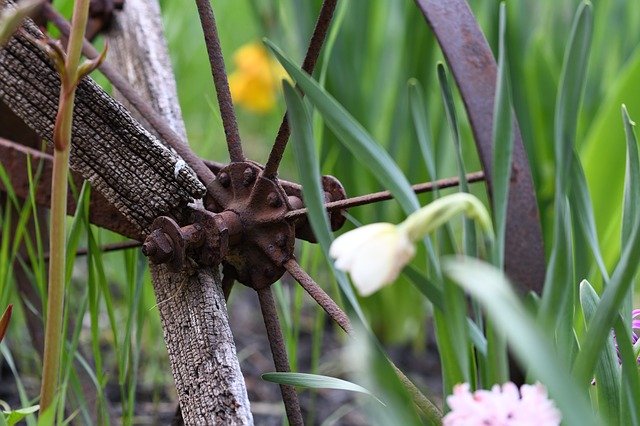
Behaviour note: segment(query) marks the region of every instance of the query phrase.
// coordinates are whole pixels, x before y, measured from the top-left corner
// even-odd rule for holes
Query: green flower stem
[[[72,25],[64,67],[61,71],[61,86],[58,111],[54,131],[54,160],[53,169],[50,232],[50,249],[48,299],[46,317],[42,381],[40,399],[40,412],[44,413],[53,402],[59,378],[61,351],[63,341],[62,330],[63,306],[65,290],[66,235],[65,226],[67,201],[69,157],[75,91],[79,75],[78,69],[84,35],[88,17],[89,0],[75,0]]]
[[[462,213],[479,224],[486,237],[491,241],[494,239],[494,233],[491,218],[483,204],[474,196],[467,193],[458,193],[440,198],[423,207],[412,214],[403,222],[398,225],[401,230],[407,233],[411,241],[418,241],[444,224],[457,214]]]

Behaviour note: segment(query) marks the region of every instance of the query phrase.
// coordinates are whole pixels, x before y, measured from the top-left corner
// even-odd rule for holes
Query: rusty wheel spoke
[[[217,29],[215,18],[210,0],[196,0],[196,3],[203,31],[215,87],[229,153],[232,162],[239,162],[245,159],[242,149],[240,137],[235,113],[230,91]]]
[[[289,362],[274,300],[270,287],[265,287],[256,291],[257,292],[268,337],[276,371],[281,372],[290,372],[290,367]],[[303,421],[298,396],[293,386],[287,385],[280,385],[282,395],[288,419],[291,425],[303,425]]]
[[[283,265],[289,273],[305,290],[325,311],[346,333],[351,333],[352,329],[348,316],[335,302],[302,268],[295,259],[291,259]]]
[[[327,211],[343,210],[348,208],[370,204],[392,199],[394,198],[390,191],[383,191],[326,203],[325,207]],[[429,182],[413,185],[412,188],[416,194],[433,191],[435,189],[443,189],[458,186],[460,182],[458,177],[452,177]],[[466,174],[466,179],[468,183],[474,183],[484,180],[484,173],[481,171]],[[307,214],[307,208],[293,210],[288,212],[285,217],[288,219],[296,219]]]
[[[314,29],[302,67],[303,70],[310,74],[312,73],[315,67],[318,57],[327,35],[328,29],[332,20],[337,2],[337,0],[324,0]],[[290,129],[287,118],[285,113],[274,143],[263,172],[266,177],[273,178],[276,174],[290,135]]]

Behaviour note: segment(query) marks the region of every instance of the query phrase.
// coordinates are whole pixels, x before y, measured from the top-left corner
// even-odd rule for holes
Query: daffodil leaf
[[[614,323],[616,317],[634,283],[634,279],[638,270],[638,264],[637,260],[640,256],[640,226],[634,226],[628,238],[628,242],[612,275],[610,280],[603,293],[591,323],[575,361],[574,370],[576,377],[585,382],[589,380],[602,350],[606,343],[608,335]]]
[[[624,184],[622,224],[621,246],[624,247],[628,241],[628,236],[631,232],[634,226],[638,226],[640,219],[639,209],[640,201],[640,163],[640,158],[638,150],[637,141],[634,130],[635,123],[631,119],[624,104],[622,107],[622,115],[625,132],[627,149],[626,156],[626,170]]]
[[[599,405],[612,424],[620,424],[619,420],[620,408],[620,372],[613,339],[613,336],[609,336],[606,345],[599,358],[595,370],[596,389],[598,396]],[[580,285],[580,298],[585,324],[587,329],[589,328],[598,304],[600,300],[597,294],[588,281],[584,280]]]
[[[574,425],[598,425],[598,420],[594,416],[584,386],[580,386],[570,374],[567,366],[557,354],[548,336],[527,311],[512,289],[513,288],[501,271],[490,265],[475,259],[458,257],[445,259],[443,263],[443,272],[481,304],[486,315],[505,336],[517,360],[528,369],[533,379],[541,381],[547,388],[563,414],[563,422]]]
[[[492,155],[493,159],[492,180],[492,195],[494,222],[496,236],[494,248],[496,255],[497,264],[501,269],[504,265],[504,250],[507,216],[507,206],[508,200],[514,137],[513,126],[514,119],[512,110],[511,93],[505,37],[506,27],[506,3],[500,3],[499,39],[497,78],[493,118],[493,128]]]
[[[573,275],[571,236],[571,223],[569,205],[567,201],[568,185],[575,146],[577,119],[586,80],[586,72],[590,48],[593,20],[591,3],[582,2],[577,9],[572,26],[568,44],[565,52],[555,110],[554,140],[556,171],[555,217],[552,250],[543,292],[540,313],[540,317],[555,334],[560,345],[559,350],[562,356],[571,357],[574,352],[575,342],[571,328],[571,321],[573,317],[574,294],[569,283],[575,282]]]
[[[459,180],[460,183],[459,188],[461,192],[469,192],[468,182],[466,180],[466,170],[463,159],[462,145],[460,140],[460,136],[457,116],[452,91],[449,83],[444,65],[441,63],[437,63],[437,73],[448,123],[451,130]],[[463,217],[463,233],[464,253],[470,256],[476,256],[477,246],[474,223],[472,221]],[[455,240],[453,240],[454,246],[455,248]]]
[[[574,19],[567,48],[565,53],[556,103],[554,135],[556,169],[556,189],[558,196],[556,200],[564,197],[567,193],[567,188],[575,144],[578,115],[586,81],[586,75],[592,36],[593,18],[592,5],[587,1],[582,1],[579,6]]]

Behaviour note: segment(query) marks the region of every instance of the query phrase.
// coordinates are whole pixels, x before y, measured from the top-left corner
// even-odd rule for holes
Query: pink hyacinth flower
[[[471,393],[469,383],[459,384],[454,387],[453,394],[447,397],[447,403],[452,410],[443,418],[444,426],[556,426],[561,423],[561,415],[552,400],[548,399],[546,389],[540,384],[522,386],[519,391],[515,384],[508,382],[500,386],[495,384],[491,390],[479,390]]]

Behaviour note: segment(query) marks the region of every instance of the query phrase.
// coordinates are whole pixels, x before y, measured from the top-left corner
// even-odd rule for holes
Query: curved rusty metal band
[[[487,180],[490,196],[492,185],[492,129],[494,102],[497,74],[497,66],[489,46],[474,16],[465,0],[415,0],[436,36],[457,83],[471,124],[479,154]],[[538,208],[527,157],[522,142],[517,120],[514,124],[515,137],[507,219],[505,251],[505,268],[510,278],[525,288],[540,293],[545,278],[545,259]]]

